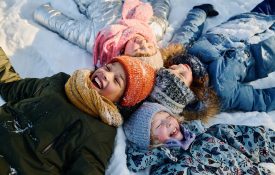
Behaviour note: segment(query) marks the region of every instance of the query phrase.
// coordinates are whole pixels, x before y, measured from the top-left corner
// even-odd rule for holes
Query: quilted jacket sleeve
[[[206,14],[203,10],[199,9],[193,9],[189,11],[185,20],[182,24],[179,29],[175,31],[174,35],[172,38],[171,43],[180,43],[187,47],[193,43],[195,41],[201,36],[206,18]]]

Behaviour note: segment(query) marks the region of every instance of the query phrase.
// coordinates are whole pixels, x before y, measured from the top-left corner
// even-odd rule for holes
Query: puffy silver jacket
[[[34,18],[37,22],[46,27],[50,30],[59,34],[60,36],[86,50],[91,53],[96,35],[102,28],[113,23],[121,17],[122,8],[123,0],[74,0],[77,5],[80,12],[86,16],[86,19],[78,20],[80,19],[74,19],[67,16],[61,12],[55,9],[49,4],[44,4],[37,8],[34,12]],[[154,14],[153,18],[151,20],[150,25],[153,30],[156,34],[157,40],[161,40],[163,35],[164,34],[168,24],[167,20],[170,12],[170,0],[153,0],[150,2],[153,8]]]

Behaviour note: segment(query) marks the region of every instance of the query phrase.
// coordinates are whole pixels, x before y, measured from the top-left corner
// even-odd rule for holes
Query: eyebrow
[[[151,122],[151,126],[153,126],[153,125],[156,121],[155,120]]]
[[[105,65],[107,67],[108,66],[112,67],[112,63],[109,63]]]
[[[165,118],[165,119],[169,117],[169,116],[173,116],[172,115],[165,111],[160,111],[159,113],[163,112],[168,114]],[[156,121],[157,120],[153,120],[151,123],[151,128],[153,125]]]

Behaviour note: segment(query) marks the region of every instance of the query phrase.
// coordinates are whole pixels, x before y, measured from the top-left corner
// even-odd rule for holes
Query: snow
[[[39,25],[33,20],[32,15],[35,8],[44,3],[51,2],[53,7],[74,18],[83,18],[83,16],[79,13],[73,0],[64,1],[60,0],[3,0],[0,3],[0,47],[2,47],[10,59],[13,66],[22,78],[29,77],[42,77],[49,76],[62,71],[70,74],[75,70],[81,68],[92,68],[92,58],[90,54],[84,50],[74,45],[63,39],[56,34]],[[211,19],[207,19],[205,30],[219,24],[227,19],[231,16],[240,13],[249,11],[262,0],[233,0],[229,1],[225,0],[172,0],[172,11],[169,20],[171,25],[168,30],[165,40],[166,41],[171,37],[171,33],[178,27],[184,19],[189,9],[196,5],[204,3],[212,3],[221,15]],[[275,111],[267,113],[263,112],[246,112],[222,113],[216,116],[208,125],[219,123],[250,125],[263,125],[275,129]],[[119,127],[116,140],[116,146],[106,174],[118,175],[122,174],[125,175],[130,174],[126,166],[125,143],[125,136],[121,128]],[[275,83],[275,71],[267,78],[250,83],[255,87],[260,88],[272,87]],[[275,166],[271,164],[270,168],[275,174]],[[148,174],[146,171],[139,174]],[[0,104],[5,103],[2,99]]]

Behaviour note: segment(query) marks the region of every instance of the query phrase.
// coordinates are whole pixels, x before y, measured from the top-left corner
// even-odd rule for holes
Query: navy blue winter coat
[[[270,111],[275,109],[275,88],[257,89],[247,83],[254,80],[266,77],[270,73],[275,71],[275,15],[268,15],[252,12],[236,15],[220,25],[208,30],[205,34],[201,35],[206,17],[206,13],[200,9],[193,9],[189,12],[185,21],[175,34],[171,41],[175,43],[180,43],[187,47],[189,53],[200,58],[202,62],[206,64],[210,78],[210,85],[213,87],[220,99],[222,111],[232,110],[253,111]]]

